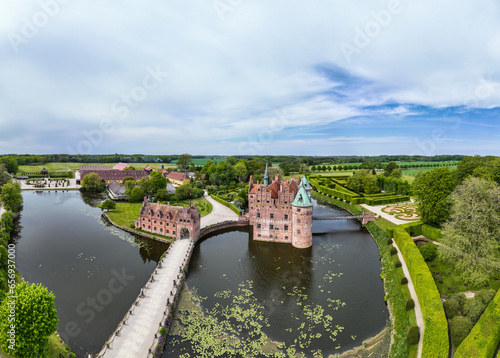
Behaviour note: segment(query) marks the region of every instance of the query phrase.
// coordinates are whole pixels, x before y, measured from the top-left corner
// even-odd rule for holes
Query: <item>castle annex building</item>
[[[139,219],[135,219],[135,227],[150,232],[172,237],[176,239],[188,238],[193,239],[199,236],[200,232],[200,214],[198,210],[192,203],[190,207],[173,206],[156,203],[150,203],[144,197]]]
[[[313,204],[310,198],[312,188],[305,176],[299,181],[294,180],[294,178],[282,180],[277,176],[273,182],[269,185],[269,176],[267,166],[263,184],[253,184],[250,176],[248,204],[249,208],[249,219],[250,223],[253,227],[253,240],[284,243],[291,243],[294,247],[301,248],[306,248],[312,246],[312,226]]]

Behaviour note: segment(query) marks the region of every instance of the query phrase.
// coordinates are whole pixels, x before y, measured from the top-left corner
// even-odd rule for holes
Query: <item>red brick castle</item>
[[[269,185],[269,175],[267,165],[263,184],[254,184],[250,176],[248,204],[249,210],[249,219],[250,223],[253,227],[253,239],[261,241],[285,243],[291,243],[294,247],[301,248],[306,248],[312,246],[312,226],[313,204],[310,198],[312,188],[310,183],[305,176],[298,182],[293,178],[281,181],[277,175],[273,182]]]
[[[145,196],[140,215],[140,219],[135,219],[135,227],[150,232],[172,237],[176,239],[187,238],[193,239],[198,237],[200,233],[200,214],[198,210],[193,204],[189,207],[174,206],[148,202]]]

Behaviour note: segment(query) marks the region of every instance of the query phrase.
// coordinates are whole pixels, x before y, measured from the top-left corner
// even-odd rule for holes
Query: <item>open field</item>
[[[19,166],[19,172],[36,172],[40,171],[44,167],[50,172],[64,171],[71,170],[76,170],[80,168],[80,166],[108,166],[111,170],[111,168],[118,163],[66,163],[53,162],[42,165],[27,165]],[[128,163],[133,167],[138,170],[142,169],[147,166],[157,169],[161,168],[162,164],[163,164],[165,168],[171,167],[175,167],[175,165],[170,163]]]
[[[192,161],[195,165],[200,166],[201,166],[205,165],[208,161],[212,161],[217,163],[217,164],[227,160],[227,158],[225,157],[220,157],[214,158],[210,157],[207,157],[203,158],[196,158],[192,159]],[[171,162],[174,164],[178,161],[176,160],[175,160]]]

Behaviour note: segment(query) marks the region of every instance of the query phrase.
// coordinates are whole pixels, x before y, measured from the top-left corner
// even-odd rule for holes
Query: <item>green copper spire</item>
[[[269,178],[270,180],[268,169],[268,165],[266,161],[266,168],[264,176],[264,183],[265,185],[269,185]]]
[[[311,183],[308,180],[305,175],[306,174],[304,174],[301,180],[300,185],[304,187],[307,191],[308,190],[312,189]]]
[[[299,186],[299,189],[297,194],[293,202],[292,201],[292,206],[301,207],[308,207],[313,205],[306,190],[303,186]]]

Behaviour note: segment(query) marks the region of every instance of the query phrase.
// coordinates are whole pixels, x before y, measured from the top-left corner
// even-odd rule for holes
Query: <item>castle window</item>
[[[300,212],[300,209],[297,209],[297,212]]]
[[[143,229],[145,229],[145,225],[143,223]]]
[[[297,223],[300,224],[300,219],[297,219]]]
[[[257,218],[258,218],[262,217],[260,216],[260,212],[257,212]]]
[[[148,230],[151,230],[151,226],[148,226]]]
[[[175,235],[175,231],[171,232],[174,234],[172,235]]]
[[[155,226],[153,230],[155,233],[157,230],[157,228]]]
[[[169,230],[166,230],[166,233],[169,233]]]
[[[145,218],[141,219],[144,221],[147,219]]]
[[[257,225],[258,230],[259,229],[261,228],[261,224],[259,222]]]
[[[160,229],[160,233],[163,233],[163,229],[161,227]]]
[[[270,213],[270,219],[274,219],[274,213]]]
[[[284,226],[284,230],[287,231],[288,231],[288,226],[286,223]]]
[[[270,224],[270,230],[273,230],[274,229],[274,225],[272,224]]]
[[[154,224],[158,223],[156,222],[158,221],[154,220]]]
[[[299,235],[301,234],[300,229],[297,230],[297,231],[298,236]]]
[[[149,220],[148,218],[148,222],[151,222],[150,218]]]
[[[261,237],[261,233],[258,233],[258,237]]]
[[[285,236],[285,240],[288,240],[288,236]]]
[[[284,220],[288,220],[288,214],[285,214],[284,216]]]
[[[163,222],[160,222],[160,225],[163,225]]]

